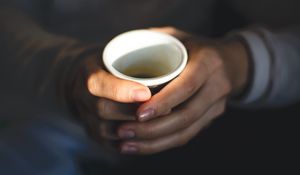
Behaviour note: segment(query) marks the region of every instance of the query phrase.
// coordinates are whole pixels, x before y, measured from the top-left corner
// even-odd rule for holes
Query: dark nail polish
[[[148,109],[139,113],[138,116],[140,121],[146,121],[150,119],[154,116],[155,112],[154,110],[150,108],[151,109]]]
[[[131,139],[135,137],[135,132],[131,130],[121,130],[119,134],[119,137],[123,139]]]

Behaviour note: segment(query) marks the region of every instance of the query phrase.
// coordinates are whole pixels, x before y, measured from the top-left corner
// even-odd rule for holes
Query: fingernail
[[[119,133],[119,137],[123,139],[131,139],[135,137],[135,132],[131,130],[121,130]]]
[[[122,153],[127,154],[136,154],[138,151],[137,147],[130,145],[124,145],[123,147],[122,145],[121,151]]]
[[[133,97],[135,101],[145,101],[149,99],[150,98],[149,93],[147,90],[141,89],[139,90],[135,90],[134,93]]]
[[[155,112],[154,109],[150,108],[150,109],[145,110],[139,113],[138,112],[138,117],[140,121],[146,121],[150,119],[154,116]]]

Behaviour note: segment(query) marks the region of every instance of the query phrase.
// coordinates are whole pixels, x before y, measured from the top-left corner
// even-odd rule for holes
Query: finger
[[[134,135],[135,138],[142,139],[151,139],[168,135],[177,131],[188,127],[194,123],[200,117],[215,103],[225,95],[222,93],[223,87],[218,84],[221,80],[219,80],[218,76],[213,76],[197,94],[193,97],[178,110],[168,115],[152,120],[145,122],[132,122],[126,123],[120,126],[118,130],[118,135],[123,139],[131,139],[125,137]],[[135,133],[133,134],[127,134],[125,133]]]
[[[121,145],[121,152],[125,154],[152,154],[156,153],[176,147],[182,146],[185,145],[203,129],[209,124],[218,116],[224,112],[225,100],[223,99],[217,103],[210,108],[207,112],[192,125],[188,128],[167,136],[152,140],[132,141],[123,142]]]
[[[84,108],[78,108],[78,110],[79,114],[87,126],[90,134],[95,140],[102,143],[103,142],[104,144],[104,139],[109,140],[115,140],[119,138],[116,133],[117,123],[112,121],[104,120],[99,119],[99,117],[93,113],[91,113],[88,109]]]
[[[91,74],[88,79],[87,86],[90,93],[95,96],[107,98],[115,101],[127,103],[137,102],[141,102],[149,100],[151,96],[151,92],[150,92],[149,88],[138,83],[120,79],[108,73],[103,70],[98,70],[98,71]]]
[[[112,121],[105,120],[101,120],[99,123],[99,134],[101,139],[114,140],[118,140],[119,138],[116,133],[116,131],[117,123]]]
[[[118,150],[119,146],[119,139],[116,134],[116,128],[118,124],[118,123],[111,121],[104,120],[100,120],[97,124],[98,124],[97,136],[96,141],[97,141],[109,151],[114,152],[115,152]]]
[[[150,28],[150,30],[151,30],[164,33],[171,35],[179,39],[179,40],[186,39],[184,38],[190,37],[190,35],[184,32],[173,27],[163,27],[159,28]]]
[[[132,121],[136,119],[135,114],[138,107],[138,104],[136,103],[131,104],[123,103],[116,102],[111,100],[102,98],[102,99],[99,100],[97,106],[98,114],[101,119],[109,120],[128,121]]]
[[[207,56],[207,54],[199,52],[201,53],[194,57],[198,57],[190,60],[187,66],[179,77],[175,79],[171,82],[158,93],[152,97],[149,101],[143,104],[138,110],[137,114],[140,121],[145,121],[160,115],[165,112],[175,107],[185,101],[191,96],[199,90],[204,83],[219,66],[221,63],[216,57],[215,55],[211,56]]]

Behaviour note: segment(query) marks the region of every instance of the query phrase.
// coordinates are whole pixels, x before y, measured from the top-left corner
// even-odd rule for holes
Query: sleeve
[[[254,27],[249,29],[234,33],[232,37],[239,37],[244,42],[247,47],[250,58],[250,62],[251,68],[249,77],[250,81],[248,88],[242,98],[233,100],[235,104],[236,104],[248,107],[275,107],[289,105],[300,101],[300,28],[296,27],[289,29],[275,32],[262,27]]]
[[[74,79],[79,72],[83,59],[94,54],[95,56],[98,51],[99,46],[94,44],[84,43],[73,38],[55,35],[44,30],[30,15],[19,9],[8,5],[0,5],[0,50],[1,80],[7,83],[1,85],[8,85],[12,87],[17,87],[16,91],[21,91],[25,94],[30,94],[30,98],[43,98],[43,101],[65,101],[60,98],[64,98],[69,91]]]

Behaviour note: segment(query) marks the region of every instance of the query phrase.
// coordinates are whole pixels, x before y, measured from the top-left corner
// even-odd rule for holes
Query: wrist
[[[231,83],[232,87],[232,95],[236,96],[237,95],[241,94],[246,88],[248,83],[249,65],[249,55],[247,51],[247,49],[245,45],[241,40],[237,39],[233,39],[229,40],[224,40],[219,42],[219,46],[218,47],[220,51],[221,55],[221,57],[223,60],[225,68],[225,70]]]

